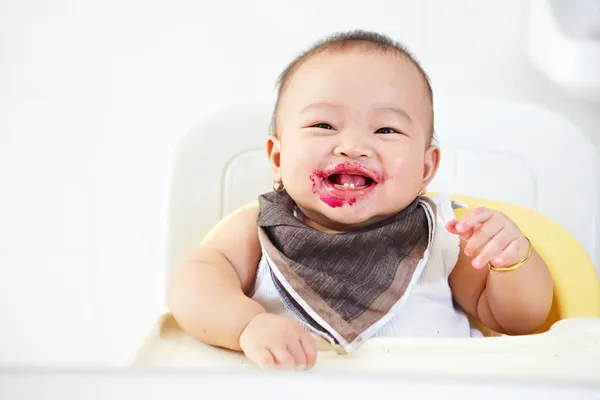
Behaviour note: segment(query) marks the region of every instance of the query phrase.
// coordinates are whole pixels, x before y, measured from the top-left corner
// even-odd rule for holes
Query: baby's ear
[[[424,162],[423,186],[426,188],[435,176],[439,167],[440,159],[440,150],[438,146],[432,144],[428,148],[425,153]]]
[[[267,154],[269,159],[270,164],[273,171],[275,181],[281,182],[280,163],[280,140],[275,136],[271,135],[267,140],[266,145]]]

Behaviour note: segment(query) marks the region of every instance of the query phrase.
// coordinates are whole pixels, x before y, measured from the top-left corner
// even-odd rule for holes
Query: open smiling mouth
[[[356,201],[370,193],[377,184],[383,181],[380,173],[361,164],[355,163],[342,163],[324,171],[315,171],[310,178],[313,183],[313,192],[319,195],[321,200],[332,207],[340,207],[346,204],[353,205]]]
[[[367,188],[374,184],[374,180],[367,176],[350,173],[341,172],[343,173],[337,173],[330,176],[326,179],[338,189],[343,190],[359,190]]]

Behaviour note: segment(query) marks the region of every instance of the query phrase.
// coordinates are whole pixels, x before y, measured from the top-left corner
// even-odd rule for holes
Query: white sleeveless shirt
[[[395,314],[373,337],[399,337],[438,338],[481,336],[480,332],[471,329],[469,321],[465,314],[453,301],[452,293],[448,282],[448,278],[458,260],[460,239],[446,230],[445,224],[454,218],[452,203],[448,196],[439,195],[431,198],[436,206],[436,227],[430,247],[430,256],[421,275],[411,290],[404,304],[399,308]],[[267,312],[295,318],[280,299],[271,277],[269,268],[263,251],[251,297],[265,308]]]

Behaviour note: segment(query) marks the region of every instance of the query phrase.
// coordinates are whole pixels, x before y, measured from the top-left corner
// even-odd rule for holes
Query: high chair
[[[364,371],[403,375],[508,379],[533,379],[600,382],[600,283],[596,269],[600,264],[600,196],[597,183],[600,179],[600,156],[579,129],[563,117],[536,106],[480,97],[437,96],[435,104],[436,132],[442,152],[440,169],[428,190],[450,193],[453,200],[466,206],[455,210],[458,218],[473,207],[484,206],[502,211],[516,222],[548,264],[554,280],[555,290],[552,312],[545,325],[537,334],[525,336],[500,336],[488,331],[485,338],[445,339],[403,339],[377,338],[369,340],[354,354],[339,356],[323,347],[314,370],[359,372]],[[178,267],[202,240],[219,228],[220,222],[243,207],[255,207],[258,194],[271,190],[271,173],[264,146],[268,133],[273,100],[269,99],[219,107],[205,113],[182,137],[172,156],[172,168],[170,176],[165,288],[172,270]],[[251,371],[254,367],[240,354],[204,345],[183,332],[166,309],[135,358],[133,366],[182,366]]]

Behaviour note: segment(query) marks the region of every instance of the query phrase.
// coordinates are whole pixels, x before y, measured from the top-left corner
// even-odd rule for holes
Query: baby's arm
[[[227,220],[214,235],[201,245],[185,264],[174,273],[168,292],[168,305],[174,317],[183,329],[195,338],[209,344],[238,351],[241,350],[239,341],[241,333],[255,316],[267,312],[261,305],[246,295],[254,282],[261,255],[256,222],[258,206],[241,211]]]
[[[542,326],[547,318],[552,304],[553,286],[552,279],[546,264],[533,247],[530,259],[514,270],[503,272],[490,271],[487,265],[488,261],[497,267],[508,267],[519,262],[527,255],[530,244],[512,220],[501,213],[483,208],[472,210],[462,221],[449,223],[447,227],[450,232],[457,234],[461,237],[460,254],[456,265],[449,279],[455,300],[468,314],[475,317],[490,329],[500,333],[515,334],[531,334]]]
[[[247,296],[255,281],[261,254],[257,223],[258,206],[241,211],[225,220],[218,229],[173,276],[168,295],[168,304],[174,318],[187,333],[204,343],[237,351],[243,351],[250,360],[261,366],[276,366],[286,368],[311,368],[317,360],[316,340],[295,319],[268,313],[262,305]]]

